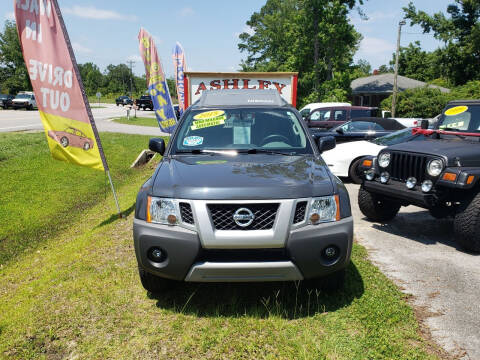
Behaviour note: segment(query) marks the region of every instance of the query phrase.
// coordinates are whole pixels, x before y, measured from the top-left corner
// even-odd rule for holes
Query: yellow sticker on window
[[[193,119],[196,120],[203,120],[212,119],[221,116],[225,114],[225,111],[221,110],[213,110],[215,111],[211,111],[203,112],[194,116]]]
[[[465,112],[469,109],[468,108],[467,106],[455,106],[457,107],[453,107],[445,111],[445,115],[450,116],[452,116],[460,114]]]
[[[216,110],[214,111],[210,111],[201,113],[194,116],[194,121],[191,127],[191,130],[196,130],[215,126],[224,125],[226,118],[225,112],[221,110]]]

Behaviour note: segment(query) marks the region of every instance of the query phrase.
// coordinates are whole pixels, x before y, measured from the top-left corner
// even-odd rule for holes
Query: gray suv
[[[276,91],[218,90],[204,92],[201,98],[184,113],[167,147],[161,138],[150,139],[149,148],[164,156],[153,176],[145,182],[138,194],[133,229],[134,244],[141,282],[147,291],[157,293],[180,281],[193,282],[309,281],[315,287],[334,289],[342,286],[352,250],[353,226],[349,196],[343,183],[329,171],[320,154],[336,145],[332,137],[322,137],[315,143],[298,111],[283,100]]]

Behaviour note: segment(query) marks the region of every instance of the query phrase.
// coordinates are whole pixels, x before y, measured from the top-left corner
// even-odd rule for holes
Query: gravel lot
[[[429,327],[433,339],[456,359],[480,359],[480,255],[466,253],[454,243],[452,220],[437,220],[429,215],[428,211],[412,206],[403,208],[394,220],[387,224],[372,223],[367,221],[358,208],[357,197],[359,185],[347,184],[350,195],[355,222],[356,239],[369,250],[370,258],[384,273],[392,279],[407,293],[413,295],[412,303],[416,308],[420,320]]]

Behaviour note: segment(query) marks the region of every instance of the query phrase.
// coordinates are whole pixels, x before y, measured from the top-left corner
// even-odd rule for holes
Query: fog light
[[[375,175],[374,169],[370,169],[365,172],[365,176],[367,180],[372,181],[374,179]]]
[[[166,258],[166,254],[160,249],[156,247],[152,247],[148,252],[148,256],[151,261],[156,262],[161,262]]]
[[[417,182],[417,179],[414,177],[409,177],[406,182],[406,186],[408,189],[412,189],[416,186]]]
[[[333,258],[337,256],[337,249],[334,247],[327,247],[324,251],[326,257],[329,258]]]
[[[421,187],[423,192],[427,193],[431,191],[433,187],[433,182],[430,180],[425,180],[422,184],[422,186]]]
[[[380,182],[384,184],[388,183],[388,182],[390,178],[390,176],[388,172],[382,172],[380,176]]]

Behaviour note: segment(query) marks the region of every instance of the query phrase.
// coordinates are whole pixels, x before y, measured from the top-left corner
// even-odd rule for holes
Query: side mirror
[[[429,125],[429,121],[427,120],[421,120],[421,124],[420,125],[421,129],[428,129]]]
[[[155,152],[158,153],[163,156],[163,155],[165,151],[165,143],[163,139],[161,138],[153,138],[149,140],[149,148],[150,150]]]
[[[317,138],[317,142],[320,153],[333,149],[336,147],[336,141],[334,137],[332,136],[326,136],[322,137]]]

